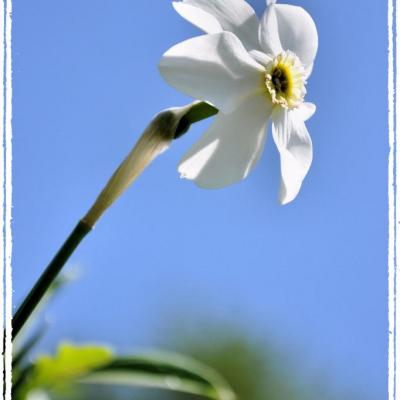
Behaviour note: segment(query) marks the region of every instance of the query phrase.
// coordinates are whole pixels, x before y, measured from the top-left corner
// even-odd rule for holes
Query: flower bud
[[[86,224],[92,228],[104,211],[114,203],[118,198],[135,180],[154,159],[160,154],[167,150],[172,140],[181,136],[187,131],[192,123],[208,117],[215,114],[217,110],[207,103],[199,102],[195,102],[185,106],[166,109],[155,116],[135,145],[131,151],[114,173],[100,194],[91,208],[82,220]]]

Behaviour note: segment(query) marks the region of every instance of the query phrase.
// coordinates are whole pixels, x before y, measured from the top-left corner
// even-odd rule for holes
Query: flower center
[[[303,102],[306,91],[305,85],[306,83],[304,67],[298,57],[294,53],[287,51],[280,54],[271,61],[266,67],[265,84],[270,95],[273,103],[281,105],[282,107],[291,109],[296,107]]]
[[[279,67],[275,67],[271,75],[272,79],[272,83],[276,91],[277,92],[283,95],[286,95],[288,91],[289,87],[290,79],[287,72],[285,68]]]

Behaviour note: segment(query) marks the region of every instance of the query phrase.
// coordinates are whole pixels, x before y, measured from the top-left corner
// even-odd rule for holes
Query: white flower
[[[165,53],[160,63],[160,71],[167,82],[184,93],[198,99],[208,101],[215,105],[220,111],[210,128],[184,157],[178,168],[183,178],[194,180],[198,186],[208,188],[219,188],[236,182],[246,177],[259,159],[265,143],[267,122],[272,119],[272,134],[280,155],[281,163],[281,179],[280,202],[285,204],[293,200],[299,192],[302,182],[310,167],[312,160],[312,142],[304,122],[315,113],[315,105],[304,102],[306,80],[311,73],[318,46],[317,30],[311,16],[301,7],[283,4],[275,4],[275,0],[268,0],[268,6],[260,22],[252,8],[243,0],[185,0],[173,3],[176,10],[185,18],[206,32],[206,35],[187,40],[173,47]]]

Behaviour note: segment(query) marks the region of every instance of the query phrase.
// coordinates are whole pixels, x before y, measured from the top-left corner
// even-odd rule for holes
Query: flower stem
[[[85,236],[91,231],[91,227],[81,221],[76,226],[72,232],[53,259],[50,263],[18,309],[15,314],[12,321],[12,335],[13,339],[17,336],[21,329],[24,325],[59,273],[66,262]]]
[[[142,172],[152,160],[164,150],[169,142],[180,137],[187,132],[192,124],[215,115],[219,111],[209,103],[199,101],[180,108],[174,108],[158,114],[149,125],[128,156],[115,172],[87,214],[77,225],[48,266],[14,315],[12,322],[12,339],[16,337],[52,284],[66,262],[103,213]]]

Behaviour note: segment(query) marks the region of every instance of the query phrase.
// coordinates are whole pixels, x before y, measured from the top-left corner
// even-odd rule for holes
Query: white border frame
[[[5,182],[4,165],[5,160],[4,157],[4,138],[5,134],[4,127],[4,119],[5,115],[4,111],[5,98],[4,100],[5,90],[3,85],[3,94],[0,98],[0,118],[2,129],[2,137],[0,155],[0,182],[2,190],[0,192],[0,202],[2,206],[2,216],[0,224],[0,232],[1,240],[0,253],[1,263],[0,267],[1,281],[1,292],[2,294],[0,302],[0,306],[3,324],[5,323],[4,315],[5,311],[4,304],[4,283],[5,279],[4,272],[4,244],[5,246],[4,237],[4,212],[5,208],[4,187]],[[2,76],[4,76],[5,60],[5,31],[2,24],[3,29],[0,30],[0,39],[3,46],[3,50],[0,57],[0,67],[2,72]],[[4,330],[0,329],[0,341],[2,348],[2,354],[4,354]],[[1,16],[4,22],[5,14],[4,4],[1,0],[0,7]],[[4,364],[3,361],[0,365],[0,376],[4,376]],[[1,393],[4,393],[4,381],[1,379],[0,387]]]
[[[12,0],[1,0],[0,5],[0,15],[2,15],[2,23],[0,31],[0,39],[3,44],[3,50],[0,59],[0,67],[3,77],[3,92],[0,98],[0,122],[2,129],[2,139],[0,153],[0,202],[2,206],[2,216],[0,224],[0,236],[1,240],[0,253],[1,262],[0,267],[1,280],[0,287],[2,295],[0,301],[1,316],[5,330],[0,329],[0,340],[4,362],[0,362],[0,377],[5,373],[5,387],[2,379],[0,378],[0,390],[4,395],[5,400],[11,399],[11,381],[12,345],[11,341],[12,295],[11,263],[12,247],[11,215],[12,201],[12,56],[11,42],[12,26]],[[400,73],[397,69],[397,60],[400,60],[400,49],[398,45],[400,38],[397,28],[400,24],[400,0],[388,0],[388,116],[389,138],[388,179],[389,224],[388,241],[388,327],[389,331],[388,348],[388,400],[395,400],[400,398],[397,394],[397,388],[400,388],[400,373],[397,377],[397,367],[400,367],[397,356],[400,352],[400,338],[398,339],[396,325],[400,318],[400,304],[397,295],[397,289],[400,285],[400,273],[397,275],[397,250],[400,246],[400,236],[397,231],[397,227],[400,223],[400,214],[397,214],[397,207],[400,203],[400,193],[397,189],[399,182],[397,175],[397,154],[400,154],[400,139],[397,128],[398,124],[397,115],[400,115],[400,102],[397,102],[397,93],[400,93]]]

